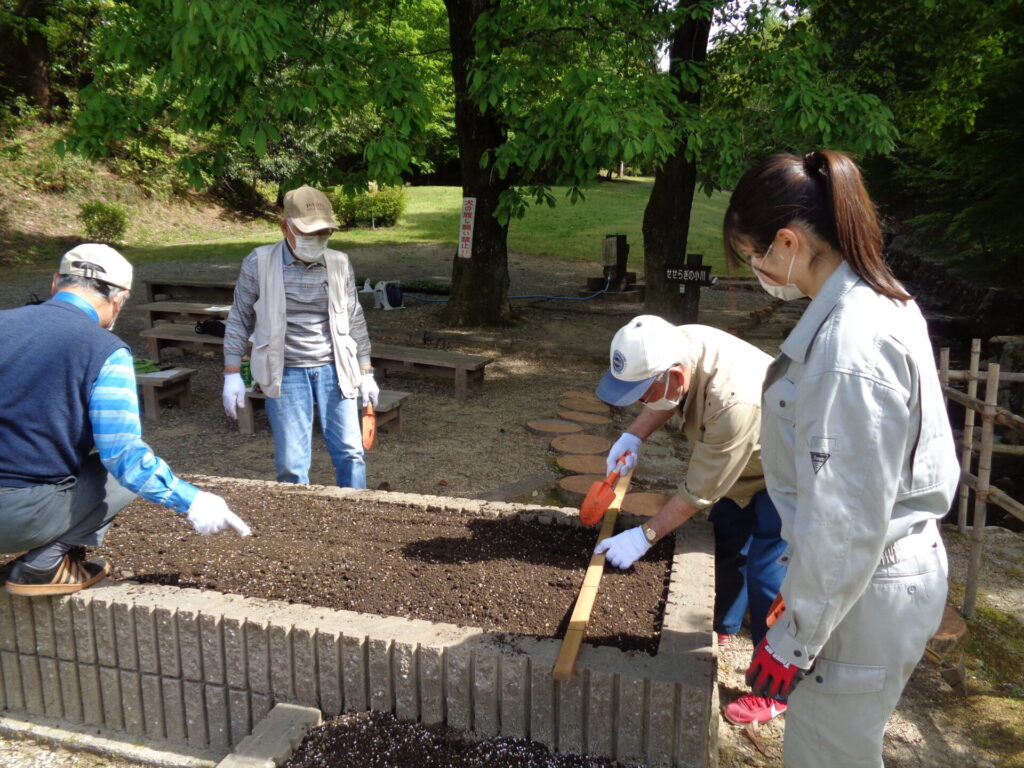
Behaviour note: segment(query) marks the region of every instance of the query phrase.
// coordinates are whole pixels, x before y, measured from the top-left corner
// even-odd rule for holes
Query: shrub
[[[79,221],[83,224],[86,236],[90,241],[111,244],[116,244],[122,239],[127,227],[127,213],[117,204],[93,200],[82,204],[78,216]]]
[[[340,189],[336,189],[332,202],[339,221],[344,227],[367,226],[375,227],[382,226],[394,226],[404,212],[406,204],[405,189],[401,185],[370,190],[353,194],[347,193]]]

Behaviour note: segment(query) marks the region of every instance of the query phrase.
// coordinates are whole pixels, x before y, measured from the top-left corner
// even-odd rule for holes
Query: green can
[[[247,387],[252,385],[253,381],[252,380],[251,370],[249,361],[246,360],[241,362],[240,371],[241,377],[243,382]]]

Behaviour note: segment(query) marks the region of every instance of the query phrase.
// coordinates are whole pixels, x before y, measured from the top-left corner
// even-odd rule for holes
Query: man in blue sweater
[[[106,245],[81,244],[64,255],[52,282],[52,297],[42,304],[0,311],[0,552],[23,554],[10,563],[4,590],[23,596],[65,595],[98,583],[109,571],[109,564],[99,558],[85,560],[84,547],[100,545],[113,519],[136,495],[186,515],[199,534],[212,534],[231,526],[243,537],[250,528],[228,508],[223,498],[200,490],[179,479],[142,439],[132,354],[126,344],[110,331],[130,292],[133,268],[118,252]]]

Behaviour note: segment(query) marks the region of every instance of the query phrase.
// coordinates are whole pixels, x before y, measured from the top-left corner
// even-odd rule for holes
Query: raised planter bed
[[[28,600],[0,594],[0,668],[3,678],[1,706],[11,713],[52,717],[225,755],[279,701],[318,707],[327,717],[345,711],[375,710],[394,713],[399,719],[451,726],[478,736],[528,737],[559,751],[591,754],[651,765],[707,765],[713,752],[717,720],[714,652],[711,642],[713,564],[708,526],[691,520],[676,541],[667,601],[656,654],[584,645],[572,680],[557,682],[550,677],[559,641],[412,618],[390,617],[168,586],[114,581],[66,598]],[[302,488],[252,481],[240,484],[258,498],[283,495],[298,505],[336,499],[410,509],[411,514],[436,511],[483,521],[513,517],[533,524],[577,526],[575,510],[344,489]],[[234,566],[260,581],[274,577],[242,557]],[[240,482],[203,478],[204,488],[238,489]],[[179,530],[172,543],[183,546],[192,534]]]

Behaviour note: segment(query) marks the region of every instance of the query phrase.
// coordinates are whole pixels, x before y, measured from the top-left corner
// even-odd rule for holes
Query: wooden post
[[[950,351],[948,347],[940,348],[939,361],[939,372],[940,386],[944,399],[944,404],[948,405],[948,399],[945,394],[945,390],[949,383],[950,377]]]
[[[973,408],[966,407],[962,440],[961,464],[962,472],[970,474],[973,455],[975,412]],[[971,343],[970,366],[967,382],[967,396],[974,399],[977,395],[977,388],[980,351],[980,339],[973,339]],[[958,531],[964,536],[967,532],[967,513],[969,502],[970,489],[965,483],[961,483],[959,490]]]
[[[978,466],[978,480],[976,490],[974,519],[971,528],[971,541],[966,588],[962,614],[967,620],[973,617],[976,600],[984,535],[986,524],[987,503],[991,471],[991,460],[994,437],[994,420],[998,395],[999,364],[989,364],[986,382],[985,401],[982,414],[982,427]]]

